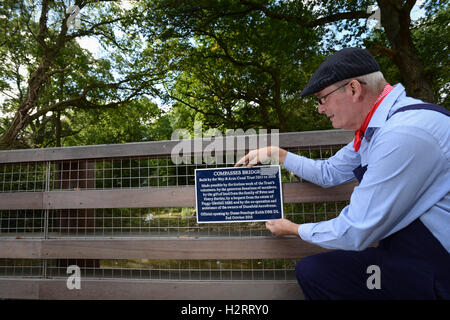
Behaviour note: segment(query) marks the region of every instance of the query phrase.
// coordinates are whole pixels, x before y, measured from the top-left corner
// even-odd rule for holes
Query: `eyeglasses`
[[[328,96],[340,89],[344,87],[350,83],[352,81],[350,81],[346,83],[332,91],[323,96],[319,98],[316,98],[318,102],[318,103],[322,105],[324,103],[324,99]],[[357,80],[358,82],[362,84],[366,84],[365,82]]]

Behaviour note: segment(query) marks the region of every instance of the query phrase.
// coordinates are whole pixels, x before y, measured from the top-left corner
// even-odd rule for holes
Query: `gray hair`
[[[384,87],[387,83],[381,71],[378,71],[371,73],[361,76],[355,78],[356,80],[365,82],[369,91],[376,93],[382,92]]]
[[[367,83],[366,84],[366,86],[369,91],[375,93],[380,93],[384,90],[383,89],[387,82],[386,81],[381,71],[377,71],[375,72],[360,76],[346,79],[339,82],[335,84],[338,86],[355,79],[361,82]]]

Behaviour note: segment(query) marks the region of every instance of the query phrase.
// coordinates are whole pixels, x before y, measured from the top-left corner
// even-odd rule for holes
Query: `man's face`
[[[361,116],[361,112],[354,102],[354,95],[352,91],[352,83],[342,84],[333,84],[314,94],[317,98],[321,98],[322,104],[318,103],[318,112],[327,116],[331,121],[334,128],[355,130],[359,129],[361,125],[360,120]]]

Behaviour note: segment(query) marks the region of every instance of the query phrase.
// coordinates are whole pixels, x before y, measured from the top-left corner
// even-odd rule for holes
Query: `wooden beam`
[[[172,238],[166,239],[162,238],[139,240],[134,239],[126,240],[38,240],[12,239],[0,240],[0,257],[15,259],[144,259],[184,259],[188,260],[207,259],[230,259],[301,258],[312,254],[330,251],[306,242],[298,238],[288,237],[278,238],[272,237],[250,238],[246,237],[238,238],[231,237],[227,238],[203,238],[189,237],[187,238]]]
[[[134,208],[157,207],[195,207],[195,191],[193,186],[185,187],[170,187],[134,189],[91,190],[71,191],[56,191],[46,193],[44,197],[44,207],[50,209],[59,209],[70,208],[74,209],[95,208]]]
[[[112,158],[135,157],[148,156],[153,157],[170,156],[173,148],[179,144],[181,140],[169,140],[167,141],[141,142],[133,143],[100,145],[34,149],[12,150],[0,151],[0,163],[13,163],[36,162],[70,160]],[[309,148],[313,149],[321,146],[338,145],[348,144],[353,138],[353,131],[347,130],[322,130],[318,131],[287,133],[260,135],[256,136],[264,146],[273,143],[278,145],[283,148]],[[230,137],[218,137],[213,140],[209,138],[186,140],[192,153],[196,146],[201,146],[201,151],[213,141],[217,145],[226,146],[230,141]],[[241,151],[241,144],[246,151],[250,145],[252,149],[256,147],[252,145],[251,141],[255,141],[255,136],[247,135],[249,136],[235,136],[231,137],[232,141],[233,151]],[[238,143],[238,141],[244,141],[244,143]]]
[[[280,147],[285,148],[296,148],[303,149],[308,148],[315,149],[318,147],[330,146],[339,145],[345,145],[352,141],[354,137],[354,131],[348,130],[322,130],[318,131],[307,131],[303,132],[281,133],[279,136],[279,143]]]
[[[359,184],[353,181],[339,186],[328,188],[323,188],[317,185],[308,182],[296,183],[283,183],[283,203],[302,203],[321,202],[344,201],[349,200],[354,188]]]
[[[112,300],[116,299],[127,300],[253,300],[299,300],[304,298],[301,289],[296,281],[191,281],[165,280],[167,281],[117,279],[113,280],[107,279],[103,280],[81,279],[81,289],[67,290],[66,279],[63,279],[0,279],[0,299],[33,299],[74,300],[80,299],[87,300]]]
[[[15,192],[13,193],[0,193],[0,210],[12,210],[39,209],[43,209],[43,202],[44,192]]]
[[[39,192],[0,193],[0,210],[37,209],[84,209],[107,208],[139,208],[162,207],[195,207],[195,190],[194,186],[183,186],[179,187],[170,187],[131,189],[93,190],[63,191]],[[310,183],[283,183],[283,203],[301,203],[333,201],[345,201],[349,200],[354,188],[358,183],[352,182],[343,185],[325,189]]]

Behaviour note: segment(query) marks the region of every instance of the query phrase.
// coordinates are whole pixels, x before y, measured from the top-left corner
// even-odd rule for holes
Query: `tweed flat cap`
[[[321,64],[315,72],[306,86],[303,90],[300,95],[304,97],[320,91],[330,85],[342,80],[367,74],[381,70],[380,69],[379,65],[372,55],[367,50],[359,48],[344,48],[327,58],[327,60]]]

